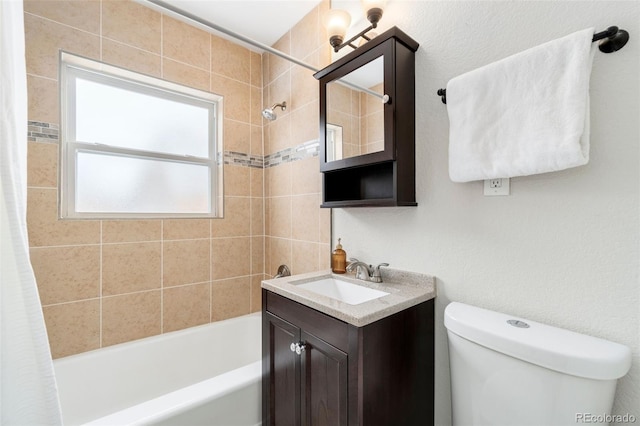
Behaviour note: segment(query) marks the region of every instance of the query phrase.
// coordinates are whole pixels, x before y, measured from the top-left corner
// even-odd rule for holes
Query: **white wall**
[[[340,237],[347,254],[373,263],[389,262],[393,267],[435,275],[438,280],[436,352],[436,425],[451,424],[447,341],[442,319],[445,306],[451,301],[461,301],[623,343],[633,348],[634,364],[629,374],[619,382],[614,413],[630,413],[640,418],[639,270],[640,66],[640,2],[511,1],[507,2],[395,1],[387,8],[380,27],[398,26],[421,44],[416,56],[416,154],[417,208],[334,209],[333,218],[333,241]],[[587,27],[603,30],[612,24],[630,31],[631,40],[623,50],[612,54],[596,53],[591,80],[591,160],[586,166],[554,173],[511,179],[512,193],[509,197],[483,197],[481,182],[458,184],[448,178],[448,120],[446,109],[435,92],[453,77],[522,50]]]

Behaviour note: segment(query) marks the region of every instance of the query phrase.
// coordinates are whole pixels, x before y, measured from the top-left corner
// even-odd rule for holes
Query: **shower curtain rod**
[[[616,26],[611,26],[604,31],[593,34],[592,42],[603,40],[598,47],[601,52],[606,53],[611,53],[621,49],[627,42],[629,38],[629,34],[626,30],[620,29]],[[437,91],[437,95],[441,97],[442,103],[446,104],[446,89],[440,89]]]
[[[192,14],[174,6],[162,0],[134,0],[139,3],[152,6],[151,7],[191,21],[199,26],[220,32],[232,38],[243,42],[258,48],[315,72],[320,70],[307,63],[262,43],[242,35]],[[385,96],[366,88],[361,87],[355,84],[344,81],[340,81],[339,83],[351,88],[361,91],[381,99],[385,102]]]

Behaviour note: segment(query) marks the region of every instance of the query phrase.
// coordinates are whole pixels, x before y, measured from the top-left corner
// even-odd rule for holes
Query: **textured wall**
[[[436,361],[436,425],[450,424],[449,370],[446,333],[442,321],[444,307],[451,301],[460,301],[520,316],[623,343],[634,349],[634,364],[629,374],[619,383],[614,412],[640,415],[639,247],[640,189],[639,174],[640,116],[640,4],[636,2],[583,2],[565,1],[543,2],[417,2],[401,1],[390,4],[380,25],[397,26],[421,43],[416,56],[416,152],[417,208],[333,209],[333,237],[341,236],[346,253],[372,263],[389,262],[393,267],[432,274],[438,278]],[[596,53],[591,80],[591,160],[586,166],[559,172],[512,179],[512,194],[507,197],[483,197],[481,182],[458,184],[448,180],[448,121],[446,108],[435,93],[453,77],[522,50],[590,26],[602,31],[612,24],[630,31],[631,40],[623,50],[612,54]]]

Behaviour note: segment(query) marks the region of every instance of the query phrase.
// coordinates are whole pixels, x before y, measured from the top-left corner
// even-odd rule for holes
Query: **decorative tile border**
[[[56,124],[33,121],[28,121],[28,141],[35,142],[57,143],[59,140],[59,126]]]
[[[224,151],[224,164],[256,168],[267,168],[290,162],[312,157],[318,156],[319,150],[319,140],[308,141],[294,147],[288,148],[266,156],[252,155],[244,153],[231,151]],[[28,121],[28,141],[33,142],[59,143],[59,126],[56,124],[33,121]]]
[[[319,152],[319,140],[311,140],[297,146],[285,149],[272,154],[270,154],[264,157],[264,168],[274,167],[280,164],[286,163],[312,157],[318,156]]]

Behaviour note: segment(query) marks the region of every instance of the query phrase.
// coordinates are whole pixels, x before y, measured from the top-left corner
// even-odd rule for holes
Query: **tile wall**
[[[32,261],[37,279],[53,356],[60,357],[122,342],[244,314],[260,309],[260,282],[265,271],[264,159],[261,115],[263,90],[262,55],[130,1],[24,1],[30,130],[28,156],[28,227]],[[57,219],[58,107],[58,53],[59,49],[225,96],[224,140],[225,158],[225,219],[144,220],[88,220],[62,221]],[[319,227],[316,223],[313,240],[319,250]],[[317,181],[313,188],[317,205]]]
[[[288,156],[283,161],[265,164],[265,272],[273,275],[280,264],[287,264],[294,274],[330,268],[330,234],[331,210],[318,208],[321,202],[321,177],[316,150],[314,155]],[[263,56],[263,90],[264,107],[287,101],[287,111],[277,110],[277,120],[264,122],[265,159],[276,157],[280,153],[314,152],[317,148],[319,107],[319,85],[312,71],[266,52]],[[322,23],[324,15],[329,11],[329,0],[324,0],[272,46],[319,69],[331,63],[330,48]]]

